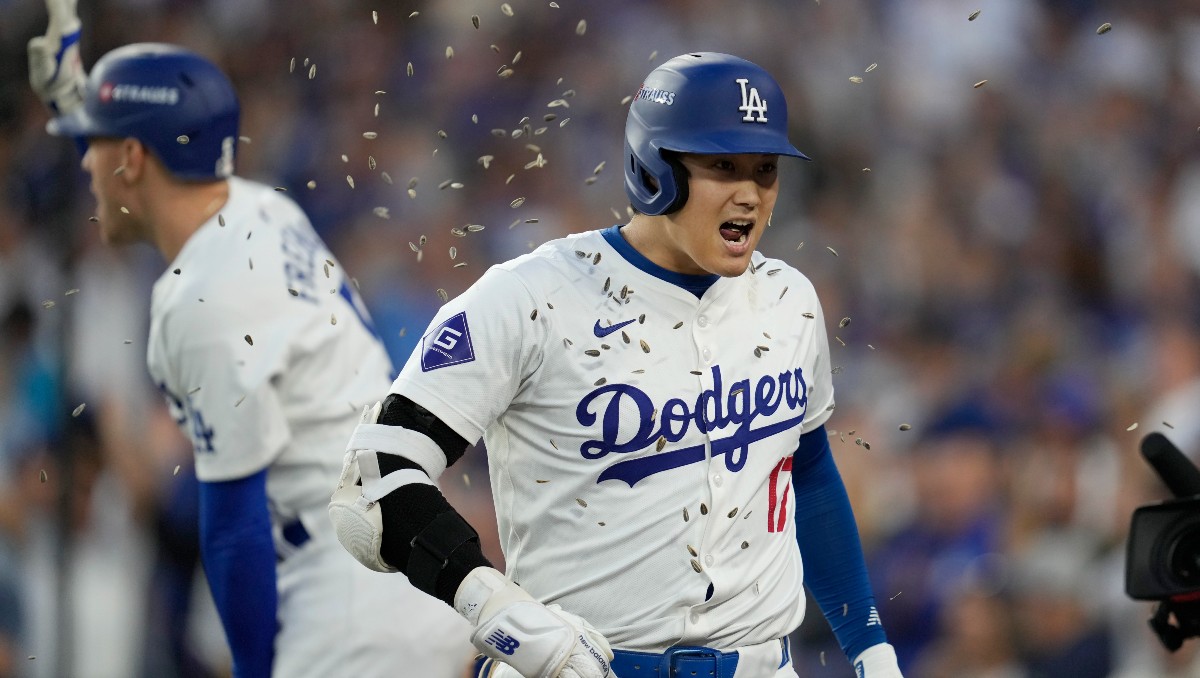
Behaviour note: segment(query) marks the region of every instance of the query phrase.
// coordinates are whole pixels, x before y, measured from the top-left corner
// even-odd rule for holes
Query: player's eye
[[[735,169],[735,165],[731,160],[724,158],[719,158],[713,161],[712,166],[714,169],[722,171],[731,171]]]

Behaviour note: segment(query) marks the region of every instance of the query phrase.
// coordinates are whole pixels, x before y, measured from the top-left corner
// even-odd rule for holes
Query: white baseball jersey
[[[397,663],[424,668],[419,675],[458,676],[470,649],[467,624],[443,603],[412,588],[405,578],[370,572],[340,547],[325,510],[340,471],[345,445],[364,405],[374,403],[387,388],[393,368],[348,277],[294,202],[267,186],[235,177],[229,180],[229,201],[193,234],[153,287],[148,357],[150,375],[164,393],[180,427],[193,442],[197,477],[204,482],[242,478],[268,467],[267,494],[279,552],[286,555],[277,567],[280,631],[276,641],[275,675],[348,675],[391,676]],[[281,529],[299,518],[311,538],[297,549],[282,538]]]
[[[474,286],[442,308],[391,388],[428,408],[468,440],[485,439],[507,574],[542,602],[556,603],[590,621],[617,649],[659,651],[676,644],[728,649],[778,638],[796,629],[803,617],[802,567],[791,509],[791,458],[801,434],[823,425],[834,405],[825,322],[812,284],[792,266],[754,253],[751,273],[717,280],[700,298],[670,281],[672,277],[643,260],[633,265],[598,230],[549,242],[531,253],[490,269]]]

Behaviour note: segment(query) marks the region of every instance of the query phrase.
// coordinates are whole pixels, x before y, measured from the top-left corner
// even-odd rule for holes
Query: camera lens
[[[1200,586],[1200,525],[1193,524],[1187,527],[1180,532],[1169,548],[1168,560],[1171,573],[1183,586],[1194,587]]]

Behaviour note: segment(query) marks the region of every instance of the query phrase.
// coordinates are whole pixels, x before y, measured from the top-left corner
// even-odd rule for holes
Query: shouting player
[[[354,428],[359,408],[386,388],[394,370],[349,279],[295,202],[270,187],[232,176],[240,107],[230,81],[212,63],[184,49],[162,44],[132,44],[107,53],[86,79],[78,57],[79,24],[72,0],[52,1],[50,31],[30,43],[31,84],[56,114],[49,131],[74,138],[87,147],[81,165],[90,174],[102,239],[109,244],[143,241],[153,244],[169,264],[152,291],[148,367],[184,433],[192,439],[200,488],[200,531],[203,562],[239,678],[356,676],[393,677],[401,666],[418,676],[460,677],[472,657],[468,625],[440,602],[412,587],[404,578],[387,578],[360,567],[338,544],[326,512],[330,479],[338,473],[341,447]]]
[[[898,678],[901,673],[876,611],[852,511],[823,427],[834,406],[830,356],[823,313],[810,280],[789,265],[755,252],[778,198],[778,157],[805,157],[787,140],[787,108],[780,87],[765,70],[742,59],[715,52],[680,55],[651,72],[631,103],[625,134],[625,187],[636,214],[627,224],[561,238],[488,271],[471,288],[442,308],[382,402],[366,413],[351,439],[342,478],[329,507],[341,541],[357,559],[375,570],[405,572],[414,585],[450,604],[472,624],[480,676],[667,678],[678,675],[729,678],[794,677],[787,638],[804,617],[804,582],[809,586],[860,678]],[[481,553],[477,536],[433,484],[481,435],[486,445],[507,573],[495,571]]]

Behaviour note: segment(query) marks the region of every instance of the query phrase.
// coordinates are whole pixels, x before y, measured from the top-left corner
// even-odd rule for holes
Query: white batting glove
[[[894,648],[888,643],[882,643],[873,646],[860,653],[854,660],[854,666],[856,673],[856,678],[904,678],[899,668]]]
[[[606,639],[582,618],[564,611],[556,605],[546,606],[533,599],[528,593],[495,569],[488,567],[477,567],[469,573],[457,590],[454,601],[456,610],[475,627],[471,640],[475,647],[492,659],[507,665],[526,678],[615,678],[610,665],[613,654]]]
[[[76,0],[45,0],[49,17],[49,23],[45,35],[34,37],[28,41],[29,77],[31,86],[40,99],[58,115],[64,115],[70,113],[82,105],[86,76],[80,57],[79,46],[81,23],[76,12]]]

